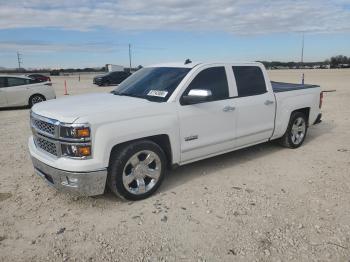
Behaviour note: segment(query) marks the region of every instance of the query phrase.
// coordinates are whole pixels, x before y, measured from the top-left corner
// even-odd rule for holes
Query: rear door
[[[7,101],[5,89],[6,85],[5,80],[6,82],[6,78],[4,77],[0,77],[0,107],[4,107],[7,106]]]
[[[6,96],[7,98],[7,102],[8,106],[21,106],[28,105],[29,95],[30,97],[30,92],[31,92],[28,85],[30,84],[30,80],[25,78],[15,77],[7,77],[7,87],[5,87]]]
[[[223,66],[208,66],[207,68],[203,68],[190,79],[189,83],[181,95],[178,108],[180,125],[181,153],[181,162],[186,162],[201,158],[207,157],[214,154],[229,150],[234,148],[235,126],[235,119],[237,115],[232,104],[232,90],[228,83],[227,70],[230,69]],[[188,94],[191,89],[203,89],[212,91],[212,99],[209,101],[191,105],[185,105],[181,104],[181,97]]]
[[[237,109],[236,146],[238,147],[261,142],[268,140],[271,136],[274,128],[275,108],[275,99],[272,90],[268,91],[266,79],[267,76],[264,76],[263,70],[257,65],[245,65],[241,66],[233,66],[232,69],[236,83],[238,96],[235,103]]]

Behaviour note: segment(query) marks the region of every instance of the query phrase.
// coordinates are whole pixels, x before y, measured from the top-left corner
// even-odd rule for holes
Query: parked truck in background
[[[106,71],[109,72],[122,72],[124,71],[124,67],[120,65],[108,64],[106,64]]]
[[[166,173],[167,168],[182,165],[242,148],[277,139],[283,145],[289,148],[297,148],[303,144],[309,126],[321,122],[322,93],[318,85],[302,85],[271,82],[263,65],[258,63],[177,63],[151,66],[143,68],[125,80],[111,93],[90,94],[45,102],[34,106],[31,113],[31,123],[33,135],[28,141],[35,172],[52,186],[60,190],[87,195],[103,194],[106,184],[113,193],[125,199],[134,200],[143,199],[153,194],[160,185]]]

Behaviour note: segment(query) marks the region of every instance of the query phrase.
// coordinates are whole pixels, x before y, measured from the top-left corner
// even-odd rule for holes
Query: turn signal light
[[[78,147],[79,156],[90,156],[91,154],[91,147],[89,146],[85,146],[83,147]]]
[[[76,137],[82,137],[87,138],[85,137],[90,137],[90,129],[88,128],[80,128],[82,129],[77,129],[76,132]]]

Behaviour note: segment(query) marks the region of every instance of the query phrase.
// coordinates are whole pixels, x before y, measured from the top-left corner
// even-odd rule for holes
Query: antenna
[[[189,59],[186,59],[184,64],[186,64],[184,65],[188,64],[193,62]]]
[[[18,66],[18,70],[22,69],[21,68],[21,65],[23,61],[22,58],[22,54],[20,54],[17,50],[17,54]]]
[[[128,47],[129,45],[129,71],[131,74],[131,44],[129,43]]]

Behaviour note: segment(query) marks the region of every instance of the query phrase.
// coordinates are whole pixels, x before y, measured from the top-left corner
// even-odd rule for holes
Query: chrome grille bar
[[[39,133],[49,137],[56,138],[60,137],[59,136],[59,126],[60,122],[57,120],[43,117],[31,112],[30,119],[31,117],[31,128],[35,130],[36,133]]]

